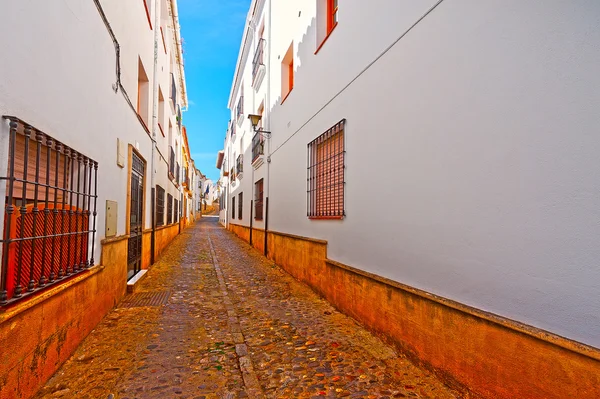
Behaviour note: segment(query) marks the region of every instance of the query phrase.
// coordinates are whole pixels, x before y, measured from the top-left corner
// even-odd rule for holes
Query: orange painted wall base
[[[561,399],[565,398],[592,399],[600,398],[600,350],[567,339],[542,330],[473,308],[328,259],[326,241],[268,231],[268,257],[297,279],[306,283],[340,310],[356,319],[404,352],[417,362],[433,371],[450,385],[464,392],[467,397],[475,398],[528,399]],[[248,242],[249,227],[230,225],[229,229]],[[264,230],[253,230],[253,247],[264,244]]]
[[[33,297],[6,309],[0,309],[0,399],[27,399],[33,396],[37,391],[71,355],[84,338],[91,332],[108,312],[122,299],[126,292],[127,274],[127,255],[128,235],[103,240],[100,264],[62,284],[44,291]],[[180,231],[180,222],[158,229],[156,233],[155,261]],[[143,235],[142,254],[142,269],[150,268],[151,240],[151,230],[146,230]]]
[[[101,320],[120,300],[125,295],[127,275],[126,263],[127,255],[127,242],[126,238],[113,240],[102,245],[102,265],[96,266],[60,285],[49,289],[32,298],[8,308],[0,313],[0,348],[2,361],[0,363],[0,399],[25,399],[34,395],[37,391],[71,355],[80,343]]]

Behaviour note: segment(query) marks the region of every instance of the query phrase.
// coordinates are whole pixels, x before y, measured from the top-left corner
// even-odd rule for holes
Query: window
[[[253,61],[252,72],[253,82],[256,77],[258,73],[261,66],[265,67],[264,66],[264,55],[265,39],[261,37],[258,42]],[[264,26],[263,29],[264,32]]]
[[[179,201],[176,199],[174,199],[174,221],[175,223],[179,221]]]
[[[241,92],[237,105],[236,114],[236,118],[239,122],[241,116],[243,116],[244,112],[243,106],[244,100],[243,86],[242,85]]]
[[[282,88],[281,99],[282,103],[287,97],[293,88],[294,84],[294,67],[293,42],[288,49],[283,59],[282,64],[282,70],[281,74],[282,78],[281,86]]]
[[[163,126],[164,124],[165,113],[164,98],[161,88],[159,86],[158,96],[159,100],[158,115],[158,126],[161,133],[163,137],[166,137],[165,134]]]
[[[157,185],[156,188],[156,226],[163,226],[165,222],[164,219],[164,207],[165,195],[165,191],[161,186]]]
[[[149,101],[150,97],[149,86],[149,82],[147,74],[140,59],[138,57],[138,81],[137,112],[147,131],[148,130],[149,122],[149,118],[150,106]]]
[[[327,0],[327,34],[330,34],[331,32],[337,24],[338,20],[338,0]]]
[[[261,179],[255,183],[255,197],[254,201],[255,209],[255,219],[258,220],[262,220],[263,218],[263,200],[264,196],[263,191],[263,185],[264,181],[265,180]]]
[[[243,215],[243,193],[240,193],[238,197],[238,219],[241,220]]]
[[[6,202],[4,224],[0,244],[4,248],[0,270],[1,275],[0,282],[0,306],[23,299],[43,288],[63,283],[69,277],[86,270],[95,264],[96,223],[98,163],[75,150],[64,145],[45,133],[14,117],[3,117],[2,123],[10,122],[8,162],[0,168],[0,172],[5,188]]]
[[[317,47],[315,54],[318,52],[338,23],[338,0],[317,0]]]
[[[173,196],[170,194],[168,194],[167,197],[167,224],[169,225],[173,223]]]
[[[235,204],[235,196],[233,196],[232,199],[232,214],[231,212],[232,219],[235,219],[235,209],[236,211]]]
[[[166,44],[164,34],[163,28],[161,25],[160,29],[162,40],[164,53],[167,54]]]
[[[174,150],[172,146],[170,146],[169,161],[169,176],[172,181],[175,177],[175,154]]]
[[[344,136],[345,120],[343,120],[308,144],[308,165],[307,188],[307,214],[309,218],[320,219],[340,219],[345,216],[344,203],[344,159],[345,155]]]
[[[177,110],[176,109],[177,97],[177,92],[175,80],[175,77],[173,73],[171,73],[172,82],[171,93],[171,99],[173,107],[173,111]]]
[[[238,175],[241,175],[243,172],[243,154],[239,154],[236,161],[236,175],[240,178],[242,178]]]
[[[150,29],[152,29],[152,24],[150,11],[151,7],[151,0],[141,0],[143,1],[146,14]]]

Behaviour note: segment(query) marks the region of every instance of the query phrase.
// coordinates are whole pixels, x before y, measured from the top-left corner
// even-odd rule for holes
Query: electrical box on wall
[[[117,230],[117,215],[118,205],[116,201],[106,200],[106,210],[105,237],[112,237],[116,236]]]
[[[122,168],[125,166],[125,151],[126,151],[124,142],[118,138],[117,139],[117,165]]]

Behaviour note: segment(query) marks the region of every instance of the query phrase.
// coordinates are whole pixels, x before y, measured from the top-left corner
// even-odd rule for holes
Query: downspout
[[[269,109],[268,116],[265,121],[267,128],[266,130],[272,132],[271,125],[271,52],[272,30],[272,0],[268,0],[269,5],[268,8],[268,22],[268,55],[266,77],[267,75],[267,102]],[[268,137],[267,142],[268,151],[267,162],[267,182],[265,204],[264,249],[264,255],[268,256],[268,228],[269,206],[270,178],[271,150],[271,137]]]
[[[253,243],[253,217],[254,195],[254,168],[251,164],[251,184],[250,219],[249,226],[250,224],[249,243],[252,247]],[[252,37],[250,41],[252,47],[250,49],[254,48],[255,43],[254,41],[256,33],[256,25],[254,19],[254,13],[249,21],[249,27],[252,32]],[[252,89],[252,109],[254,113],[256,109],[256,91]],[[250,140],[251,146],[250,145],[251,152],[253,147],[253,137],[256,132],[252,128],[252,139]],[[241,150],[244,151],[244,149]]]
[[[159,87],[158,74],[158,50],[160,26],[160,0],[155,0],[154,5],[154,40],[153,79],[153,93],[152,126],[151,130],[152,138],[151,165],[150,174],[151,172],[151,184],[150,182],[152,196],[151,201],[151,216],[152,224],[151,247],[151,257],[150,264],[154,264],[155,241],[156,227],[155,209],[156,203],[155,196],[156,176],[155,178],[156,167],[155,163],[156,151],[156,142],[158,126],[158,110],[159,106],[158,101],[158,91]]]

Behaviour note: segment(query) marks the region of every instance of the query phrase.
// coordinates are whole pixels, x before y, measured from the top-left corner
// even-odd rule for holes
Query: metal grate
[[[119,308],[151,307],[157,307],[163,305],[167,303],[170,296],[170,291],[158,291],[156,292],[139,292],[132,294],[128,296],[123,300],[119,306]]]
[[[312,219],[340,219],[345,216],[344,197],[345,181],[344,177],[345,161],[345,146],[344,142],[345,134],[345,119],[337,124],[308,144],[307,197],[307,216]]]
[[[2,265],[0,269],[0,305],[19,300],[49,285],[58,283],[73,275],[86,270],[95,264],[94,258],[97,206],[97,179],[98,163],[16,117],[5,116],[3,122],[9,121],[9,154],[6,176],[0,176],[0,180],[4,180],[7,192],[5,205],[4,232],[2,238]]]

